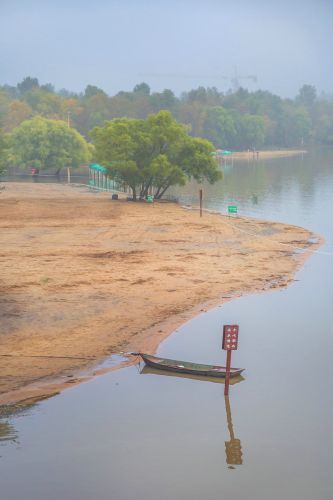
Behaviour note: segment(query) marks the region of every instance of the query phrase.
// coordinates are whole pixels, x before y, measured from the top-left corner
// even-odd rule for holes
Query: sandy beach
[[[173,203],[135,203],[124,200],[111,201],[110,194],[93,194],[83,187],[54,184],[7,183],[0,195],[1,216],[1,279],[0,404],[17,403],[47,396],[104,371],[95,369],[98,363],[112,354],[132,350],[154,353],[160,342],[178,326],[199,312],[242,294],[286,286],[293,278],[295,271],[318,244],[308,241],[315,235],[299,227],[239,217],[232,218],[206,212],[201,219],[197,210],[190,210]],[[305,252],[294,252],[301,247]]]
[[[252,151],[247,151],[233,152],[231,157],[236,160],[253,160],[281,158],[287,157],[298,156],[302,155],[307,154],[307,150],[285,149],[279,150],[259,150],[254,152]]]

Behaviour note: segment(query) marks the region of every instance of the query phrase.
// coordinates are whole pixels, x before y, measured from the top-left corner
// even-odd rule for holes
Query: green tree
[[[217,148],[229,149],[234,142],[236,131],[235,125],[232,113],[221,107],[208,108],[205,121],[203,125],[203,135],[211,141],[212,141]]]
[[[94,126],[102,126],[106,120],[123,117],[145,119],[149,114],[164,110],[171,111],[178,121],[187,125],[190,135],[210,139],[218,148],[241,149],[252,147],[299,147],[303,138],[304,143],[314,141],[319,144],[331,144],[332,96],[321,94],[317,97],[315,86],[303,85],[294,99],[284,99],[267,91],[259,90],[252,93],[241,87],[235,92],[224,94],[213,87],[198,87],[182,94],[180,98],[176,97],[171,90],[151,93],[149,85],[144,82],[137,84],[131,92],[120,91],[117,95],[110,97],[100,88],[94,85],[88,85],[82,94],[76,94],[65,89],[56,92],[51,84],[40,85],[37,78],[27,77],[16,86],[4,85],[0,86],[0,126],[9,131],[31,116],[40,115],[51,119],[68,120],[82,134],[87,135]]]
[[[300,146],[304,143],[307,143],[309,139],[311,130],[311,122],[308,111],[302,106],[296,106],[291,103],[284,103],[284,117],[283,121],[281,125],[284,133],[284,142],[285,146],[289,147]]]
[[[203,126],[206,116],[206,107],[201,103],[197,101],[192,102],[186,102],[182,103],[178,110],[177,115],[178,120],[182,123],[186,124],[189,128],[190,132],[193,136],[200,136],[204,135],[203,130]]]
[[[321,115],[316,124],[315,133],[316,142],[332,146],[333,144],[333,113],[325,114]]]
[[[81,128],[83,133],[88,134],[91,129],[96,126],[103,124],[105,120],[110,119],[110,100],[108,96],[103,92],[99,92],[92,95],[88,98],[85,98],[82,100],[83,110],[81,118],[82,118],[84,122]]]
[[[150,100],[152,107],[153,111],[156,112],[160,111],[162,109],[168,110],[172,112],[176,109],[177,103],[177,99],[174,94],[170,89],[166,89],[162,91],[164,92],[158,93],[153,93],[151,96]]]
[[[223,101],[223,106],[228,109],[232,110],[241,114],[249,113],[251,112],[250,108],[251,106],[250,97],[251,95],[248,90],[241,87],[237,91],[226,96]]]
[[[34,87],[34,88],[26,92],[24,96],[24,100],[21,102],[30,106],[34,113],[51,119],[65,119],[66,115],[66,99],[58,94],[50,92],[46,90],[41,87]]]
[[[143,179],[140,171],[141,161],[141,155],[140,148],[148,139],[143,128],[143,124],[138,120],[123,118],[119,118],[108,122],[102,127],[96,127],[92,130],[91,135],[94,141],[97,161],[108,167],[113,178],[130,186],[133,192],[133,198],[136,199],[137,193],[137,187]]]
[[[4,130],[0,129],[0,175],[2,174],[5,169],[7,161],[7,157],[8,153],[7,148],[8,150],[8,145],[7,138],[5,134]]]
[[[207,98],[208,100],[207,92],[206,88],[201,86],[196,89],[193,89],[183,96],[186,101],[191,102],[195,102],[195,101],[199,102],[203,104],[207,104]]]
[[[316,88],[314,86],[305,84],[300,88],[298,96],[296,97],[296,101],[305,106],[306,108],[311,109],[313,106],[316,100],[317,96]]]
[[[258,148],[263,146],[265,139],[265,122],[263,117],[254,115],[247,114],[243,115],[238,115],[238,122],[236,126],[237,127],[236,148],[239,149]]]
[[[1,88],[0,89],[0,128],[4,125],[8,112],[11,100],[11,99],[7,92]]]
[[[95,144],[97,160],[109,169],[113,178],[130,186],[133,192],[133,199],[146,196],[150,188],[154,188],[154,196],[159,199],[171,185],[183,185],[191,176],[199,181],[206,179],[210,182],[214,182],[221,176],[216,163],[210,154],[214,150],[213,146],[209,141],[190,137],[187,132],[187,127],[177,122],[168,111],[162,111],[158,113],[150,116],[146,119],[131,119],[125,118],[115,119],[106,123],[103,127],[97,127],[92,130],[91,135]]]
[[[46,92],[41,91],[41,95],[40,100],[36,108],[37,113],[42,116],[52,119],[61,120],[66,116],[66,110],[65,99],[58,95],[52,93]]]
[[[39,83],[37,78],[32,78],[28,76],[23,79],[22,82],[18,83],[17,86],[17,90],[18,90],[20,94],[24,94],[34,88],[38,88],[39,87]]]
[[[55,169],[56,173],[60,172],[61,168],[68,166],[74,167],[89,161],[90,157],[90,148],[84,139],[76,130],[69,128],[65,122],[58,120],[51,120],[40,117],[35,117],[22,123],[9,135],[9,158],[12,163],[25,167],[33,166],[39,169]]]
[[[44,84],[40,86],[41,90],[46,91],[44,92],[54,93],[55,91],[55,90],[54,86],[50,83],[45,83],[47,84]]]
[[[137,93],[148,96],[150,95],[150,87],[147,83],[143,82],[142,83],[135,85],[134,90],[133,88],[133,93]]]
[[[149,172],[151,176],[146,184],[146,189],[143,193],[148,194],[149,180],[154,183],[155,190],[154,195],[155,198],[160,199],[164,194],[169,187],[173,185],[178,185],[182,186],[186,184],[186,175],[182,168],[170,160],[166,154],[160,154],[151,161]]]
[[[106,96],[106,94],[103,90],[96,86],[92,85],[87,85],[85,89],[84,98],[88,98],[88,99],[94,96],[101,94],[105,96]]]

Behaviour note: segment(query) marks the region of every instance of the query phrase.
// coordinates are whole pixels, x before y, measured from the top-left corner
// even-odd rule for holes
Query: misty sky
[[[257,84],[247,78],[239,82],[250,90],[266,89],[283,96],[294,97],[304,83],[315,85],[318,91],[333,92],[333,0],[228,0],[121,0],[0,0],[0,84],[8,83],[14,85],[28,75],[39,78],[40,83],[51,82],[58,89],[63,88],[82,92],[88,83],[99,86],[112,96],[120,90],[131,90],[137,82],[146,81],[155,92],[170,87],[176,94],[200,86],[215,86],[224,92],[231,87],[230,80],[221,78],[233,75],[236,67],[240,76],[257,75]]]

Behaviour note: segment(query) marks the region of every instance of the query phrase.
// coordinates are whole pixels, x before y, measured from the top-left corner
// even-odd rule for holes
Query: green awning
[[[107,171],[109,170],[104,167],[98,164],[97,164],[93,163],[95,164],[90,164],[89,167],[90,169],[101,172],[105,174],[106,174],[110,173]]]

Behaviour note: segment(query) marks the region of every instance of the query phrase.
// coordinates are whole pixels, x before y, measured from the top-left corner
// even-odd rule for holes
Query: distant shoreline
[[[307,150],[299,150],[291,149],[293,150],[284,149],[282,150],[257,150],[253,152],[252,150],[246,151],[237,152],[233,152],[232,155],[225,157],[227,158],[231,158],[234,160],[242,160],[247,159],[245,160],[269,159],[285,157],[299,156],[305,154],[307,154]]]

